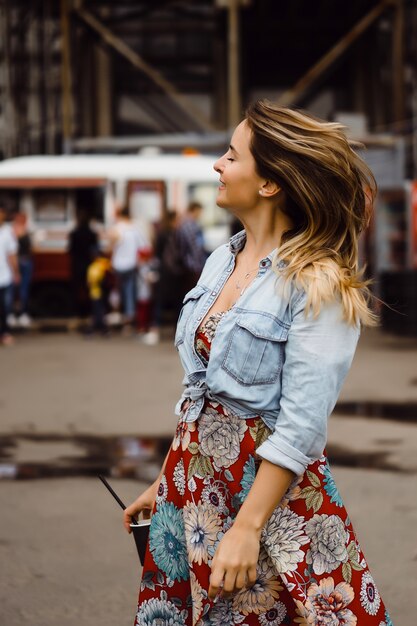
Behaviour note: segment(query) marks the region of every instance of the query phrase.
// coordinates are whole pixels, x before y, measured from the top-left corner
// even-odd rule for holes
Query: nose
[[[221,173],[223,170],[223,157],[221,157],[214,163],[213,168],[216,172]]]

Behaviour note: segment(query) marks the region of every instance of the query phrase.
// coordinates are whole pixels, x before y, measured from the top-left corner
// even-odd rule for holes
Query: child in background
[[[138,256],[137,303],[137,329],[139,334],[146,336],[149,330],[151,323],[153,284],[158,280],[158,275],[155,266],[155,262],[152,249],[149,247],[139,249]]]
[[[95,249],[93,253],[93,260],[87,270],[87,281],[91,303],[92,315],[92,321],[91,332],[99,332],[106,335],[108,331],[105,320],[107,293],[106,284],[111,268],[111,261],[102,254],[99,249]]]

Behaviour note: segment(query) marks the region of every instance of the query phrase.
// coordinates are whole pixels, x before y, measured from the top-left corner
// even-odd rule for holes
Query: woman
[[[176,342],[185,371],[185,391],[179,403],[180,423],[159,479],[124,512],[126,529],[136,513],[153,511],[149,543],[142,580],[136,624],[276,626],[280,624],[386,626],[392,624],[371,575],[333,479],[325,453],[326,425],[353,357],[361,324],[372,325],[376,319],[368,307],[368,290],[358,271],[358,235],[366,224],[375,186],[371,172],[351,148],[339,124],[320,122],[304,114],[259,101],[250,107],[244,121],[236,128],[228,151],[214,166],[220,177],[217,204],[234,212],[246,229],[211,254],[196,287],[186,295],[176,334]]]

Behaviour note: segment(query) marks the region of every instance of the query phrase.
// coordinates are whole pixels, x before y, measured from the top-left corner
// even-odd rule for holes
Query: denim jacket
[[[275,251],[260,261],[258,274],[230,310],[220,319],[211,346],[209,362],[206,368],[195,350],[195,336],[198,328],[215,301],[234,268],[236,255],[245,246],[246,234],[242,230],[227,243],[216,249],[208,259],[197,285],[185,295],[177,326],[175,341],[185,373],[183,382],[185,389],[176,407],[176,414],[180,414],[183,401],[188,398],[191,402],[184,414],[184,419],[189,422],[198,419],[206,398],[219,402],[234,415],[243,419],[260,416],[272,432],[256,452],[259,456],[292,471],[297,475],[303,474],[307,466],[322,455],[327,436],[327,420],[335,405],[343,382],[351,364],[359,336],[359,326],[348,325],[342,318],[342,309],[339,300],[324,305],[316,318],[310,313],[305,316],[306,293],[290,284],[287,294],[280,286],[280,279],[271,267],[275,261],[279,269],[285,267],[285,261],[275,259]]]

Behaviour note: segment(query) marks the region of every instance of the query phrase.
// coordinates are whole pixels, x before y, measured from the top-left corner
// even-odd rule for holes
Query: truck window
[[[33,191],[34,207],[34,218],[35,222],[43,224],[63,224],[67,222],[68,218],[68,190],[44,189],[38,189]]]

